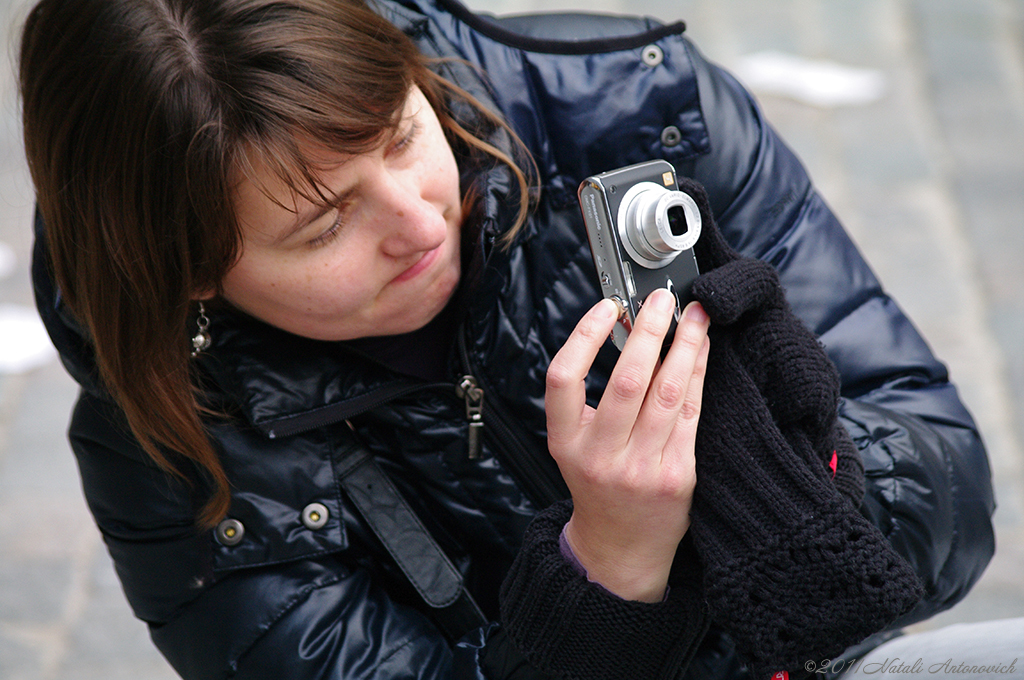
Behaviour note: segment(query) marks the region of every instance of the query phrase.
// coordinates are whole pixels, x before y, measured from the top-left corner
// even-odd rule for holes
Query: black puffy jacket
[[[151,463],[124,429],[116,409],[96,386],[88,346],[62,308],[46,272],[44,243],[37,239],[34,275],[40,311],[69,371],[84,386],[69,429],[87,500],[106,541],[130,604],[174,667],[186,678],[465,678],[528,677],[497,623],[478,629],[452,646],[404,587],[372,535],[339,489],[339,466],[354,437],[371,450],[457,566],[486,614],[497,620],[497,590],[536,512],[566,492],[545,448],[544,370],[578,319],[600,297],[574,191],[585,176],[652,158],[664,158],[706,187],[722,233],[738,251],[775,264],[797,315],[818,335],[843,376],[841,418],[865,458],[867,493],[861,510],[908,560],[926,585],[926,598],[901,624],[923,619],[957,602],[977,580],[993,552],[991,475],[981,441],[943,367],[875,278],[792,154],[765,122],[754,102],[734,79],[706,61],[683,35],[683,27],[639,19],[554,15],[491,20],[474,16],[450,0],[381,0],[379,9],[432,55],[457,57],[485,70],[488,82],[454,64],[446,73],[503,114],[536,158],[542,184],[539,206],[511,250],[494,245],[512,213],[508,178],[496,171],[486,178],[480,244],[486,264],[470,298],[450,364],[450,381],[426,383],[394,373],[341,346],[301,339],[228,311],[211,319],[214,344],[202,360],[213,400],[238,418],[209,424],[233,487],[230,517],[245,531],[233,546],[194,529],[202,487],[169,479]],[[711,630],[690,669],[692,677],[742,677],[728,637]],[[484,393],[482,450],[468,453],[466,405],[455,384],[471,374]],[[588,392],[597,397],[617,353],[609,346],[598,358]],[[316,502],[327,519],[307,527],[302,511]]]

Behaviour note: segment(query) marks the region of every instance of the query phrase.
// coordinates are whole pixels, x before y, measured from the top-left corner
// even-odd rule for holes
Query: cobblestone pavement
[[[850,230],[886,284],[949,366],[968,406],[980,422],[990,449],[999,503],[997,555],[979,585],[960,605],[924,625],[1024,615],[1024,341],[1024,98],[1024,1],[1012,0],[646,0],[644,12],[665,20],[686,19],[691,36],[711,59],[739,69],[747,55],[768,50],[880,72],[887,85],[880,99],[859,105],[815,106],[762,89],[757,91],[769,117],[807,163],[822,192]],[[150,645],[144,625],[131,617],[103,545],[86,509],[64,432],[76,388],[53,359],[36,368],[0,374],[0,680],[160,680],[176,677]],[[0,70],[0,243],[9,245],[16,259],[10,272],[0,251],[0,305],[31,306],[28,264],[32,199],[18,137],[17,104],[10,67]],[[630,13],[636,5],[620,0],[555,1],[475,0],[474,8],[498,13],[568,9]],[[0,20],[9,54],[15,52],[15,27],[25,10],[25,0],[0,0]],[[0,325],[0,336],[18,333]]]

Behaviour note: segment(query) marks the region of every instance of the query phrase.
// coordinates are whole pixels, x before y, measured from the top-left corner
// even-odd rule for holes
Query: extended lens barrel
[[[700,235],[701,221],[697,206],[690,196],[680,191],[672,191],[651,182],[641,182],[631,187],[620,204],[618,224],[623,245],[632,257],[643,266],[654,269],[666,266],[680,253],[693,247]]]

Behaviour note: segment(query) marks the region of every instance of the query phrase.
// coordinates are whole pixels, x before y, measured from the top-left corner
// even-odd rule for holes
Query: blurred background
[[[886,285],[945,362],[982,429],[990,452],[997,495],[997,554],[978,586],[957,607],[918,627],[1024,615],[1024,207],[1024,0],[645,0],[644,13],[666,21],[685,19],[689,35],[709,58],[734,70],[755,92],[770,119],[805,162],[823,195],[846,225]],[[164,680],[176,677],[149,642],[144,624],[132,618],[83,499],[64,429],[77,390],[55,358],[33,312],[29,272],[33,196],[22,156],[13,62],[19,25],[30,3],[24,0],[0,0],[0,19],[8,60],[0,70],[0,680]],[[618,0],[472,0],[473,9],[494,13],[574,10],[635,13],[636,4]]]

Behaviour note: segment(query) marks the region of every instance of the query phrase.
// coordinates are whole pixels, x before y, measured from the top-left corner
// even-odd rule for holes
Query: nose
[[[423,196],[419,183],[415,181],[409,182],[393,176],[388,183],[387,190],[382,193],[382,215],[383,226],[381,245],[382,251],[391,257],[402,257],[432,250],[442,244],[446,238],[447,224],[441,210]]]

